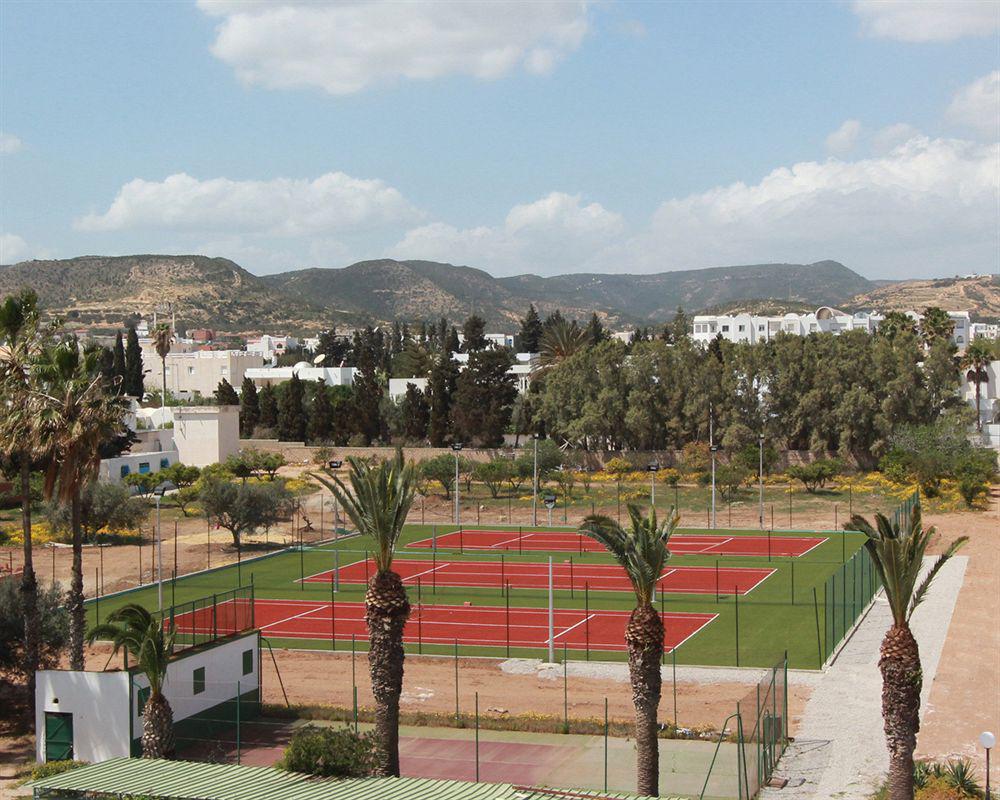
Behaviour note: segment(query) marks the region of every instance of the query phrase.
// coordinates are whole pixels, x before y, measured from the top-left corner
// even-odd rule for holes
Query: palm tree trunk
[[[401,579],[398,574],[390,571],[377,573],[371,580],[366,595],[366,621],[369,631],[369,661],[372,690],[375,701],[376,775],[399,776],[398,726],[399,722],[399,698],[401,693],[404,668],[403,629],[410,613],[410,605]]]
[[[162,379],[161,406],[161,425],[164,424],[163,419],[162,410],[165,405],[166,388],[165,367],[165,357],[161,357]]]
[[[630,617],[625,636],[628,648],[630,676],[635,714],[635,734],[637,754],[637,794],[655,796],[659,794],[658,729],[657,715],[661,692],[662,680],[660,666],[663,650],[664,629],[660,617],[650,605],[635,607]]]
[[[35,673],[39,665],[40,635],[37,596],[37,582],[33,564],[31,506],[30,487],[30,462],[23,457],[20,470],[23,540],[23,568],[20,586],[24,619],[24,660],[23,667],[26,678],[28,701],[27,709],[29,720],[34,721]]]
[[[84,670],[85,613],[84,608],[82,554],[81,502],[78,489],[73,495],[71,502],[72,557],[72,574],[70,588],[67,599],[70,615],[70,667],[74,670]]]
[[[922,675],[918,645],[907,625],[893,625],[883,638],[879,666],[883,680],[882,709],[886,739],[889,752],[889,769],[888,778],[889,800],[912,800],[914,796],[913,757],[919,725],[920,694],[922,685]]]
[[[172,758],[175,753],[175,739],[174,735],[172,709],[162,692],[151,693],[143,710],[143,721],[142,750],[144,758]]]
[[[982,423],[980,407],[981,397],[981,382],[979,373],[977,369],[975,384],[976,418],[977,431],[982,432]]]

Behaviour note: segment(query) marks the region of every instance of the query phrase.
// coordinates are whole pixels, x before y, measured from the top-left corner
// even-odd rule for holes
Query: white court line
[[[678,643],[669,648],[668,652],[672,652],[681,646],[692,637],[701,631],[712,622],[719,617],[718,613],[711,615],[709,619],[705,620],[702,625],[683,639]]]
[[[305,582],[322,575],[331,574],[336,571],[332,568],[328,568],[304,577],[305,578],[296,579],[292,582],[298,583]],[[339,570],[358,563],[364,563],[364,559],[359,559],[359,560],[344,564],[338,564]]]
[[[708,546],[700,551],[701,553],[705,553],[709,552],[712,548],[719,547],[727,544],[735,540],[735,537],[728,537],[719,542]]]
[[[480,548],[483,549],[494,549],[503,545],[513,542],[524,541],[522,540],[526,538],[530,538],[534,534],[530,533],[526,535],[522,534],[512,539],[504,540],[489,546],[488,548]]]
[[[810,552],[828,541],[829,541],[829,537],[819,537],[817,542],[811,547],[801,553],[797,553],[795,557],[800,557],[804,556]]]
[[[746,596],[754,590],[770,577],[778,570],[772,569],[760,579],[760,580],[751,587],[745,589],[742,593],[743,596]]]
[[[268,629],[291,620],[309,615],[325,608],[327,604],[325,605],[321,605],[316,607],[285,618],[272,623],[269,623],[263,626],[264,629]]]
[[[591,613],[582,620],[558,633],[551,637],[552,642],[557,638],[566,634],[572,630],[584,624],[594,617],[596,614]],[[546,638],[545,644],[549,643],[550,639]]]
[[[446,563],[439,564],[423,571],[407,577],[403,580],[404,584],[407,581],[411,581],[424,575],[431,573],[449,566],[451,566],[451,562],[444,562]]]

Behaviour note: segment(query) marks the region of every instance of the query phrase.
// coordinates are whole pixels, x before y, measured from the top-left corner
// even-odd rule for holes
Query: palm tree
[[[919,326],[920,336],[927,347],[939,340],[950,341],[954,328],[954,323],[948,313],[938,306],[927,306],[924,311]]]
[[[47,498],[55,498],[70,507],[73,557],[71,582],[67,600],[71,618],[70,635],[70,661],[72,669],[84,669],[83,649],[85,628],[82,561],[81,495],[85,487],[97,477],[103,444],[125,432],[125,403],[123,397],[109,392],[101,374],[97,350],[81,350],[76,337],[67,337],[56,345],[46,347],[33,371],[39,386],[33,391],[32,410],[37,424],[40,449],[51,454],[45,476],[43,491]]]
[[[26,290],[17,295],[10,295],[0,306],[0,339],[6,344],[0,352],[0,407],[5,411],[0,420],[0,460],[10,471],[18,473],[20,484],[23,542],[23,567],[20,586],[24,619],[24,670],[27,682],[28,710],[33,719],[35,674],[39,664],[40,623],[37,602],[37,582],[33,564],[33,550],[30,481],[33,460],[37,457],[34,417],[30,409],[30,389],[28,380],[30,364],[36,357],[45,332],[41,330],[37,306],[37,297],[33,291]]]
[[[410,604],[401,578],[392,568],[394,550],[413,501],[418,478],[414,465],[405,461],[400,450],[394,458],[373,466],[355,457],[348,457],[350,491],[337,476],[312,475],[333,493],[360,533],[371,537],[374,543],[375,572],[369,581],[365,597],[365,615],[369,633],[369,660],[372,690],[376,704],[375,725],[377,744],[377,770],[380,775],[399,776],[398,728],[399,724],[399,702],[404,670],[403,630],[410,613]]]
[[[567,359],[585,346],[587,342],[587,333],[574,322],[568,323],[563,319],[559,319],[546,326],[540,341],[541,354],[540,359],[541,365],[538,372],[543,372],[548,370]]]
[[[635,715],[635,733],[637,752],[637,794],[655,796],[659,794],[659,773],[657,727],[657,711],[661,694],[661,663],[664,647],[664,625],[653,605],[655,586],[670,555],[666,546],[680,519],[673,508],[662,523],[653,508],[647,518],[635,504],[629,504],[628,509],[630,524],[627,530],[606,515],[588,515],[578,530],[603,545],[623,568],[632,584],[636,602],[625,631]]]
[[[986,371],[994,357],[993,349],[988,340],[980,337],[970,341],[961,358],[961,365],[964,369],[968,369],[970,378],[975,383],[975,401],[977,430],[982,431],[982,417],[980,409],[981,395],[981,385],[983,381],[988,379]]]
[[[165,360],[171,349],[172,339],[172,332],[169,325],[164,324],[160,324],[152,331],[152,337],[155,349],[161,360],[162,391],[161,392],[161,409],[164,407],[166,394]]]
[[[889,800],[912,800],[914,795],[913,756],[919,725],[920,696],[922,685],[922,671],[918,646],[909,625],[913,612],[925,598],[934,577],[942,567],[969,538],[963,536],[952,542],[937,559],[918,585],[924,552],[936,532],[933,526],[926,528],[922,526],[920,509],[918,505],[911,514],[908,526],[902,527],[899,520],[892,521],[884,515],[876,514],[874,527],[862,516],[854,515],[844,529],[864,532],[867,537],[865,544],[882,582],[893,620],[881,644],[879,667],[883,679],[882,714],[889,755]]]
[[[113,645],[112,658],[121,650],[131,655],[149,682],[150,693],[142,712],[143,720],[142,751],[145,758],[171,758],[175,750],[172,708],[163,693],[169,662],[174,648],[175,630],[172,624],[168,629],[145,608],[136,604],[128,604],[111,613],[105,622],[90,629],[86,643],[91,644],[98,639],[111,641]]]

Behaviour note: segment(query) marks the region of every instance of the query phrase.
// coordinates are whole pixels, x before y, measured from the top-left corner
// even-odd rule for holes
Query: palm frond
[[[958,551],[969,540],[969,536],[962,536],[950,543],[944,552],[938,557],[925,577],[913,594],[908,611],[907,620],[911,618],[915,609],[922,603],[926,596],[933,580],[940,570]],[[933,527],[929,530],[934,531]]]

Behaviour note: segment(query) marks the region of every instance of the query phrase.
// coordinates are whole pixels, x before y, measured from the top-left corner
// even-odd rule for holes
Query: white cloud
[[[538,0],[514,5],[500,0],[477,0],[473,2],[392,2],[385,0],[330,2],[280,2],[246,3],[241,0],[198,0],[199,7],[207,14],[221,18],[211,52],[234,69],[244,83],[272,88],[318,87],[332,94],[347,94],[400,79],[427,80],[449,75],[470,75],[483,80],[496,79],[521,67],[532,73],[544,73],[580,45],[588,30],[587,1]]]
[[[340,172],[330,172],[312,180],[279,178],[267,181],[236,181],[225,178],[201,180],[183,173],[172,175],[160,182],[135,179],[123,186],[105,213],[85,215],[74,223],[79,231],[113,231],[131,229],[150,229],[210,231],[219,236],[241,232],[286,237],[335,231],[368,229],[411,221],[420,216],[399,191],[380,180],[357,179]]]
[[[24,260],[28,257],[29,249],[27,242],[21,237],[15,234],[9,233],[2,233],[0,236],[0,264],[12,264]]]
[[[8,154],[16,152],[22,148],[23,144],[21,139],[14,135],[0,131],[0,154]]]
[[[896,123],[880,129],[872,135],[872,146],[877,154],[886,154],[902,144],[916,137],[920,136],[920,132],[913,126],[907,123]]]
[[[870,36],[913,42],[951,41],[968,36],[990,36],[1000,29],[1000,6],[990,0],[854,0],[853,9],[861,20],[863,30]]]
[[[952,123],[966,127],[994,140],[1000,136],[1000,70],[995,70],[963,88],[955,95],[946,112],[947,117]]]
[[[776,169],[755,184],[736,183],[663,203],[655,212],[649,229],[626,243],[622,260],[641,269],[683,268],[716,264],[774,261],[806,262],[824,258],[835,258],[868,274],[913,275],[952,269],[960,262],[971,271],[993,268],[999,243],[995,215],[1000,145],[985,145],[966,141],[915,137],[882,156],[854,161],[805,162]]]
[[[844,122],[834,131],[828,135],[825,141],[825,145],[828,152],[836,154],[843,154],[848,152],[854,148],[861,130],[861,123],[857,120],[851,119]]]
[[[501,226],[460,229],[439,221],[410,230],[388,253],[393,257],[431,259],[475,265],[497,273],[532,272],[554,273],[586,269],[595,254],[623,233],[625,226],[622,216],[596,203],[581,205],[581,196],[554,192],[536,201],[512,207]]]

